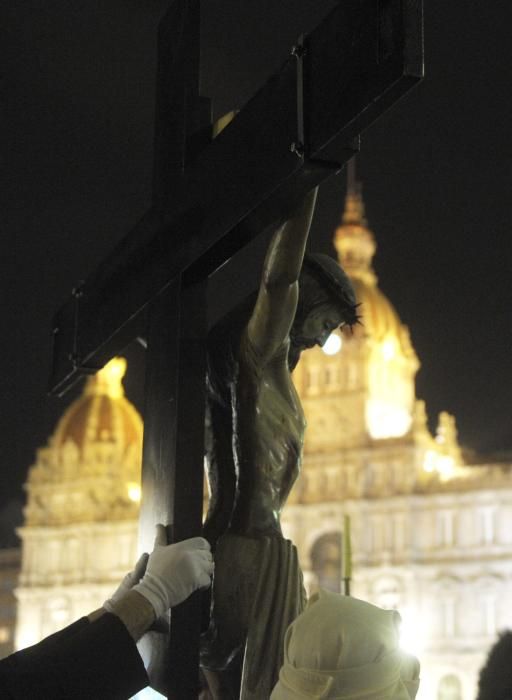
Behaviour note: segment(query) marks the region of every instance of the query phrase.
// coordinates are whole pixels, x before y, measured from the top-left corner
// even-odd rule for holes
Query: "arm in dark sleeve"
[[[44,653],[50,653],[55,647],[59,648],[64,642],[64,640],[69,639],[76,634],[88,627],[90,623],[87,617],[83,617],[66,627],[46,637],[38,643],[21,650],[15,654],[18,659],[22,659],[27,661],[32,657],[37,658]]]
[[[25,650],[13,654],[0,662],[0,697],[11,700],[29,700],[34,697],[43,700],[125,700],[148,685],[148,678],[135,644],[121,620],[113,614],[108,613],[90,624],[85,617],[62,631]]]

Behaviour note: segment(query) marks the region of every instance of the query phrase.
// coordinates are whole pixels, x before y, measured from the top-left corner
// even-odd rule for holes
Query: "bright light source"
[[[91,385],[95,392],[101,394],[106,394],[111,398],[116,399],[124,396],[122,381],[126,371],[127,364],[125,359],[121,357],[115,357],[106,364],[102,369],[98,371],[94,378],[92,378]]]
[[[385,439],[389,438],[400,437],[406,434],[410,428],[412,420],[409,412],[401,406],[395,405],[391,402],[377,399],[368,399],[366,406],[366,422],[369,434],[374,439]]]
[[[131,501],[135,502],[139,502],[141,499],[141,486],[133,482],[128,484],[128,496]]]
[[[423,467],[425,471],[430,473],[434,471],[436,467],[437,461],[437,454],[431,450],[427,450],[425,455]]]
[[[33,627],[28,626],[30,625],[25,625],[21,631],[17,631],[16,638],[15,650],[17,651],[26,648],[35,644],[40,641],[37,630]]]
[[[426,635],[426,631],[420,619],[414,614],[412,610],[408,608],[404,609],[400,608],[400,614],[402,618],[400,625],[399,643],[402,650],[412,655],[420,656],[425,647]]]
[[[126,371],[126,359],[119,357],[115,357],[107,363],[104,368],[106,374],[110,377],[112,381],[119,381],[123,378]]]
[[[390,338],[383,342],[382,349],[382,354],[385,361],[389,361],[393,359],[395,355],[395,345],[394,340]]]
[[[159,699],[164,700],[164,696],[155,690],[149,687],[144,689],[138,693],[134,696],[133,696],[132,700],[155,700]]]
[[[445,480],[449,479],[454,476],[455,468],[455,463],[454,459],[450,456],[446,455],[440,455],[438,459],[438,471],[442,479]]]
[[[333,332],[322,347],[323,352],[327,355],[334,355],[339,352],[342,346],[342,340],[339,334]]]
[[[444,455],[432,450],[426,450],[423,467],[426,472],[437,472],[442,480],[448,480],[454,477],[456,465],[454,458],[449,455]]]

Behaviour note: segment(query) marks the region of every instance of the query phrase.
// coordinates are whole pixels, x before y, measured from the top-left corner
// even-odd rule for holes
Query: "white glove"
[[[214,566],[209,543],[202,537],[193,538],[171,545],[166,545],[167,539],[164,525],[157,525],[154,550],[149,557],[144,578],[133,589],[146,598],[151,603],[157,619],[171,607],[176,606],[187,598],[195,590],[208,587],[211,583]]]
[[[113,606],[130,590],[141,580],[145,573],[149,555],[148,553],[143,553],[137,562],[133,570],[125,576],[116,590],[108,600],[101,606],[109,612],[113,612]]]

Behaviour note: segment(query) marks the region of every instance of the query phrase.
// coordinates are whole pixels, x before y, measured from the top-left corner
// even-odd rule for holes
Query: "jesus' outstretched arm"
[[[315,205],[317,193],[316,189],[309,193],[288,221],[276,231],[268,249],[264,264],[262,278],[256,303],[247,328],[248,338],[263,362],[271,358],[287,339],[292,325],[297,307],[299,288],[298,282]]]

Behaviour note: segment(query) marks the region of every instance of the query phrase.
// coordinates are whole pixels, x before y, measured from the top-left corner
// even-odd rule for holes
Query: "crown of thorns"
[[[346,318],[344,323],[351,328],[357,324],[362,325],[361,317],[356,310],[362,305],[356,302],[355,292],[348,277],[342,268],[334,259],[327,255],[321,254],[307,254],[304,259],[304,268],[324,286],[326,286],[328,290],[343,307]]]

